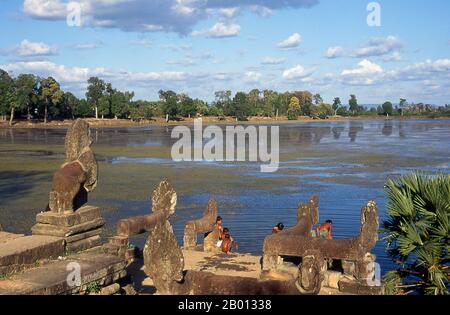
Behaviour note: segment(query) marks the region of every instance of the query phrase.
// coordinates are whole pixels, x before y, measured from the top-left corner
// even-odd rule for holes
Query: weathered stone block
[[[380,295],[384,294],[384,290],[383,286],[370,286],[365,283],[361,281],[355,280],[351,280],[346,278],[342,278],[338,283],[340,292],[359,295]]]
[[[70,236],[95,229],[99,228],[103,226],[105,222],[102,218],[98,218],[91,221],[87,222],[81,224],[68,227],[63,227],[47,224],[38,223],[32,227],[32,231],[33,235],[47,235],[61,237],[66,237]]]
[[[24,234],[13,234],[15,233],[1,232],[0,230],[0,244],[8,242],[21,237],[24,237]]]
[[[65,238],[66,242],[67,243],[71,243],[85,239],[89,238],[94,236],[101,235],[102,231],[102,228],[98,228],[90,231],[84,232],[70,236]]]
[[[211,232],[214,228],[218,212],[217,203],[214,198],[210,198],[207,206],[205,210],[202,218],[195,220],[188,221],[185,225],[184,236],[184,249],[194,249],[197,245],[197,234]]]
[[[98,207],[89,206],[85,206],[74,212],[63,213],[63,214],[48,211],[37,214],[36,219],[37,223],[47,224],[57,226],[66,227],[70,227],[86,223],[92,221],[96,219],[101,218],[101,213]]]
[[[324,286],[335,289],[339,289],[339,284],[338,284],[342,277],[342,275],[340,272],[334,271],[327,271],[322,274],[324,275],[323,286]]]
[[[120,290],[120,285],[116,283],[115,283],[101,289],[99,294],[102,295],[113,295],[119,292]]]
[[[217,247],[217,243],[219,240],[219,231],[217,227],[203,239],[205,240],[204,241],[203,248],[205,252],[220,252],[220,247]]]
[[[28,267],[33,267],[37,261],[46,259],[55,258],[64,255],[64,239],[50,236],[26,236],[11,240],[2,244],[0,247],[0,274],[15,272],[22,270]]]
[[[101,237],[97,235],[92,237],[91,237],[74,242],[66,244],[66,250],[69,252],[77,252],[95,247],[101,245]]]
[[[120,258],[106,254],[90,253],[84,253],[71,256],[66,260],[62,261],[53,261],[41,267],[29,270],[14,276],[11,280],[6,280],[0,281],[0,294],[15,294],[28,295],[32,294],[41,295],[72,294],[82,293],[90,283],[95,282],[101,285],[107,286],[116,281],[126,276],[125,268],[127,264]],[[76,262],[80,264],[81,268],[81,286],[69,287],[67,280],[68,271],[66,265],[71,262]]]
[[[116,235],[118,236],[109,237],[109,243],[113,245],[120,246],[128,246],[129,242],[129,238],[125,236]]]

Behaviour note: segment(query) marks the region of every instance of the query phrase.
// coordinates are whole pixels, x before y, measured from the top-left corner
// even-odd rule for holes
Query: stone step
[[[82,224],[101,218],[101,213],[99,207],[88,206],[84,206],[74,212],[66,213],[62,214],[56,213],[49,211],[40,213],[36,215],[36,222],[38,223],[64,227],[69,227]]]
[[[69,227],[59,226],[48,224],[38,223],[32,227],[32,231],[33,235],[50,235],[60,237],[67,237],[71,236],[88,231],[92,230],[97,229],[103,226],[105,222],[102,218],[97,218],[93,220]]]
[[[54,259],[64,255],[65,243],[63,239],[58,237],[33,235],[34,236],[21,236],[15,237],[9,236],[9,240],[0,243],[0,274],[7,274],[16,272],[28,268],[32,267],[39,261],[53,258]]]
[[[17,234],[0,231],[0,246],[4,243],[5,243],[18,238],[26,236],[23,234]]]
[[[22,273],[14,275],[9,278],[4,280],[0,280],[0,295],[45,295],[72,294],[83,293],[91,285],[106,286],[119,280],[126,276],[126,262],[118,257],[102,253],[92,252],[67,256],[64,260],[58,260],[49,262],[41,267],[27,270]],[[74,266],[79,266],[81,278],[81,284],[77,286],[71,286],[67,280],[69,275],[74,274]]]

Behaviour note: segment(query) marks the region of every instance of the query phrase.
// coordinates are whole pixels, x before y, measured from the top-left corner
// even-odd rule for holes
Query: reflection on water
[[[227,174],[239,174],[238,180],[248,182],[248,188],[237,192],[230,187],[223,187],[223,193],[216,195],[225,225],[230,228],[239,245],[241,251],[261,254],[264,237],[269,234],[273,226],[279,222],[291,227],[296,221],[296,209],[298,201],[307,201],[313,193],[319,196],[320,220],[333,219],[336,238],[352,237],[359,232],[360,209],[370,199],[376,200],[380,208],[381,223],[385,217],[384,210],[386,198],[383,186],[388,177],[401,175],[418,168],[430,172],[448,172],[450,165],[450,145],[449,141],[450,121],[440,120],[420,120],[410,121],[388,120],[346,121],[344,122],[326,121],[280,126],[280,167],[278,172],[271,174],[259,173],[259,163],[192,162],[188,163],[175,163],[167,156],[132,157],[125,154],[136,148],[148,148],[149,152],[158,148],[169,148],[177,140],[170,138],[172,127],[161,127],[111,128],[93,129],[92,133],[97,145],[118,148],[126,148],[123,153],[103,157],[102,161],[116,165],[137,165],[146,164],[170,167],[176,173],[180,168],[203,167],[224,169]],[[64,129],[0,129],[0,158],[13,154],[25,154],[29,144],[63,145],[65,133]],[[201,216],[209,197],[204,182],[193,182],[192,193],[179,195],[179,209],[172,221],[177,238],[181,243],[185,221]],[[0,164],[1,175],[0,200],[15,191],[21,191],[20,196],[26,196],[29,187],[25,184],[30,176],[36,181],[49,180],[39,176],[39,170],[28,172],[2,169]],[[106,201],[117,207],[118,211],[104,213],[108,224],[112,225],[120,218],[149,213],[148,200],[133,200],[115,199]],[[278,187],[252,187],[252,181],[270,177],[295,179],[294,184]],[[391,265],[384,251],[384,245],[380,240],[374,251],[385,272]],[[11,186],[3,184],[12,176],[17,179],[17,186]],[[144,235],[133,240],[140,246],[144,243]],[[15,144],[15,152],[10,150],[5,144]],[[5,207],[6,211],[13,206],[12,202]],[[127,189],[114,186],[110,189]],[[128,176],[124,167],[124,179]],[[44,158],[36,155],[32,158]],[[14,217],[12,211],[9,216]]]

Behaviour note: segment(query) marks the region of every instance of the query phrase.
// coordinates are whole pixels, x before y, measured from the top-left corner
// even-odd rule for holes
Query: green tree
[[[300,113],[304,115],[305,116],[310,116],[312,101],[313,103],[313,94],[308,91],[296,91],[291,94],[291,96],[297,97],[299,101],[301,109]],[[290,101],[290,96],[289,99]]]
[[[131,101],[134,96],[134,92],[127,92],[129,91],[123,92],[115,90],[114,90],[111,97],[111,110],[112,114],[116,119],[120,117],[121,118],[126,117],[127,113],[128,114]]]
[[[232,114],[231,115],[231,116],[235,116],[239,120],[246,120],[246,117],[250,115],[251,112],[250,107],[248,101],[247,94],[243,92],[237,92],[233,99],[232,104],[232,109],[228,112]]]
[[[388,272],[385,276],[387,293],[392,294],[414,292],[424,294],[450,294],[449,288],[450,260],[449,252],[450,248],[450,175],[446,174],[431,176],[427,176],[420,173],[414,173],[395,179],[389,179],[386,185],[388,196],[387,211],[388,219],[383,223],[385,238],[387,242],[387,252],[398,266],[396,270]]]
[[[323,104],[323,99],[320,94],[315,94],[313,97],[314,103],[317,105],[321,104],[322,102]]]
[[[173,119],[177,116],[179,112],[178,103],[178,98],[177,94],[173,91],[169,90],[170,91],[165,91],[161,90],[157,93],[159,93],[160,100],[162,101],[162,107],[164,115],[166,115],[166,121]]]
[[[209,109],[210,109],[207,102],[204,101],[199,99],[194,99],[194,105],[197,113],[203,116],[208,115],[209,113]]]
[[[14,81],[7,72],[1,69],[0,70],[0,113],[2,116],[2,118],[5,117],[10,110],[10,105],[12,93],[14,92]]]
[[[263,114],[266,116],[270,116],[274,115],[278,116],[280,108],[277,105],[277,103],[278,93],[272,90],[264,90],[263,93]]]
[[[184,117],[188,117],[195,116],[197,113],[197,107],[192,98],[185,94],[181,94],[179,97],[180,107],[180,114]]]
[[[288,110],[288,119],[290,120],[294,120],[298,119],[298,117],[300,110],[300,102],[298,98],[294,96],[290,99]]]
[[[332,108],[334,112],[335,117],[336,116],[338,108],[342,105],[341,101],[339,97],[335,97],[337,98],[334,98]]]
[[[149,120],[153,117],[154,113],[154,109],[156,105],[156,102],[151,102],[139,100],[135,102],[131,102],[129,108],[130,114],[130,118],[133,120],[137,120],[144,119]]]
[[[39,94],[43,102],[44,108],[44,123],[47,123],[48,117],[48,113],[50,112],[54,114],[58,112],[58,108],[57,107],[58,103],[63,99],[64,93],[60,88],[59,84],[53,77],[49,77],[40,81],[40,85]]]
[[[258,89],[253,89],[248,93],[247,97],[247,101],[249,104],[249,115],[263,115],[262,103],[260,95],[261,95],[261,91]]]
[[[17,78],[14,83],[17,102],[17,109],[20,110],[26,109],[27,113],[27,119],[30,120],[31,118],[31,109],[33,105],[37,103],[38,93],[38,87],[39,79],[35,76],[31,74],[20,74]],[[11,119],[11,123],[14,115],[14,109],[12,108]]]
[[[391,115],[392,115],[393,109],[393,104],[391,102],[387,101],[384,103],[383,103],[382,107],[384,115],[386,115],[388,118],[390,114]]]
[[[92,107],[95,111],[95,118],[98,119],[98,113],[99,113],[98,109],[100,101],[105,91],[106,87],[106,86],[105,82],[97,77],[90,77],[88,80],[88,85],[86,95],[87,100]]]
[[[74,119],[75,117],[75,113],[76,109],[79,105],[79,100],[75,95],[70,92],[65,92],[61,102],[60,110],[60,114],[65,118],[69,118]]]
[[[215,94],[215,106],[223,111],[227,105],[228,106],[231,102],[231,98],[232,92],[229,90],[222,90],[220,91],[216,91]]]
[[[325,119],[333,115],[334,112],[331,105],[323,103],[322,103],[316,107],[318,107],[318,117],[321,119]]]
[[[73,110],[73,112],[74,116],[78,118],[79,117],[85,118],[86,117],[92,117],[93,115],[93,110],[91,106],[87,100],[85,99],[81,99]]]
[[[404,110],[404,109],[407,105],[407,100],[403,98],[400,98],[399,107],[400,107],[401,115],[402,116],[403,116]]]
[[[357,112],[359,108],[356,96],[352,94],[353,95],[350,95],[349,105],[349,109],[352,114],[355,115]]]
[[[98,115],[102,118],[100,119],[104,119],[104,117],[109,115],[110,111],[111,103],[111,99],[109,95],[105,93],[99,98],[99,99],[97,103],[97,109]]]
[[[337,110],[337,112],[336,110],[337,115],[344,116],[348,116],[349,114],[349,113],[346,106],[340,106]]]

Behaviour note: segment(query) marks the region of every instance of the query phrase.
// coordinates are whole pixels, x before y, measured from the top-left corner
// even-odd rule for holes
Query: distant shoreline
[[[357,116],[353,117],[336,116],[326,119],[315,119],[308,117],[300,117],[296,120],[288,120],[287,117],[279,117],[279,119],[259,117],[249,117],[247,121],[238,121],[230,116],[220,120],[216,117],[202,117],[204,125],[218,124],[233,124],[238,125],[255,124],[259,125],[266,124],[274,125],[275,124],[285,125],[312,122],[342,121],[343,122],[348,121],[363,120],[421,120],[450,120],[450,117],[436,117],[432,118],[425,116],[393,116],[389,117],[379,116]],[[90,124],[92,128],[110,128],[131,127],[164,126],[189,125],[194,124],[194,118],[183,118],[182,120],[166,122],[164,118],[156,118],[149,120],[134,121],[127,119],[104,119],[86,118],[85,120]],[[48,122],[45,124],[41,121],[31,121],[21,120],[16,122],[10,127],[8,121],[0,122],[0,129],[52,129],[67,128],[72,124],[73,120],[57,120]]]

